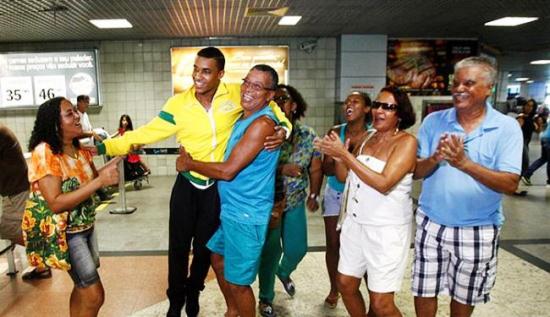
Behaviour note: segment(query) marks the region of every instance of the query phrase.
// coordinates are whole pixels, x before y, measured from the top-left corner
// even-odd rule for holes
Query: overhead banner
[[[277,72],[279,76],[279,83],[286,84],[288,76],[288,46],[228,46],[224,47],[216,47],[221,50],[225,57],[225,74],[222,80],[227,83],[242,83],[242,79],[246,76],[249,70],[256,64],[266,64],[274,68]],[[193,85],[192,75],[194,62],[198,51],[205,47],[175,47],[171,49],[171,61],[172,81],[173,95],[184,91]]]
[[[478,42],[474,40],[434,40],[412,39],[388,39],[387,62],[387,84],[397,86],[401,89],[408,92],[412,95],[450,95],[453,71],[454,64],[464,58],[478,54]]]
[[[74,102],[78,95],[90,95],[90,104],[95,105],[99,104],[99,93],[97,61],[97,55],[95,49],[86,51],[74,51],[38,53],[6,53],[0,54],[0,108],[24,108],[35,107],[52,98],[62,96]]]

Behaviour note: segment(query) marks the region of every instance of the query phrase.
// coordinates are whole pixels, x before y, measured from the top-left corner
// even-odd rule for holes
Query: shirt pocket
[[[493,169],[496,164],[496,160],[494,144],[489,144],[488,139],[481,136],[475,141],[465,145],[465,150],[470,159],[476,163],[481,165],[487,168]]]

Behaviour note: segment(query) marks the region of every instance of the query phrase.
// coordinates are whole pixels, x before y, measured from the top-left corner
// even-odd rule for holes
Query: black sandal
[[[24,280],[28,280],[43,279],[49,278],[53,275],[50,268],[46,268],[46,269],[42,271],[38,271],[37,267],[31,271],[27,272],[22,275],[22,279]]]

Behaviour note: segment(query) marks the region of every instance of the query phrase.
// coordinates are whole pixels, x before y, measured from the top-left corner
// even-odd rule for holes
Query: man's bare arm
[[[242,139],[237,144],[226,161],[221,163],[193,161],[187,153],[182,154],[178,159],[177,166],[178,171],[184,171],[191,170],[211,178],[225,180],[231,180],[244,168],[253,161],[256,156],[263,150],[266,136],[272,135],[274,130],[275,124],[272,120],[266,117],[260,117],[253,122],[247,129]]]

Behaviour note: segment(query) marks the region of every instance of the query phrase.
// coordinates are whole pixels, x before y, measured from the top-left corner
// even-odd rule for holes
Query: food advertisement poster
[[[225,74],[222,80],[227,83],[242,83],[242,79],[246,76],[249,70],[256,64],[266,64],[274,68],[277,72],[279,76],[279,83],[286,84],[288,76],[288,46],[235,46],[231,47],[218,47],[224,55],[225,59]],[[171,49],[171,65],[173,94],[177,94],[189,88],[193,85],[192,76],[194,62],[198,51],[204,47],[175,47]]]
[[[395,85],[408,92],[412,95],[450,95],[453,71],[454,64],[464,58],[478,54],[478,42],[475,40],[455,40],[435,39],[431,40],[419,39],[388,39],[387,78],[387,84]]]
[[[95,49],[86,51],[45,52],[6,53],[0,54],[0,108],[22,108],[35,107],[52,98],[63,96],[75,103],[78,95],[90,95],[90,105],[97,105],[100,101],[98,78],[97,55]]]

